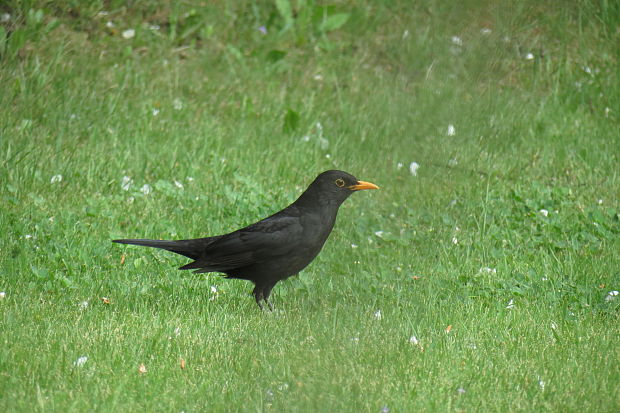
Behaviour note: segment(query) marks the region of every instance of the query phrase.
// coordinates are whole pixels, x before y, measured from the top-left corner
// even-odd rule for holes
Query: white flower
[[[602,201],[604,200],[600,199],[596,202],[600,205],[604,202]]]
[[[532,60],[534,59],[534,55],[532,53],[528,53],[525,55],[525,59],[528,60]]]
[[[174,180],[174,183],[177,188],[182,189],[184,188],[182,183],[176,180]]]
[[[160,112],[160,109],[156,108],[152,109],[152,114],[153,116],[157,116]]]
[[[319,74],[317,74],[314,76],[314,80],[318,81],[322,81],[323,80],[323,76]]]
[[[449,123],[447,130],[447,135],[450,136],[454,136],[456,134],[456,130],[454,125],[450,124]]]
[[[2,291],[1,293],[0,291],[0,299],[4,299],[6,296],[6,292]]]
[[[382,315],[381,310],[376,310],[374,313],[374,315],[375,319],[380,320],[382,319]]]
[[[453,167],[457,165],[458,163],[457,159],[455,158],[453,158],[448,161],[448,166]]]
[[[33,235],[29,234],[25,234],[24,237],[25,239],[29,239],[33,238]]]
[[[409,30],[404,30],[403,35],[402,33],[402,38],[403,40],[407,38],[407,36],[408,38],[410,34]]]
[[[212,285],[210,288],[210,289],[213,294],[217,294],[218,292],[217,287]]]
[[[123,176],[122,180],[121,181],[121,189],[125,191],[128,191],[130,188],[133,182],[133,180],[128,176]]]
[[[539,212],[545,217],[547,217],[549,213],[548,210],[544,209],[541,209]]]
[[[451,39],[452,43],[458,46],[462,46],[463,43],[461,38],[458,36],[452,36]]]
[[[173,101],[173,108],[176,110],[182,110],[183,108],[183,104],[180,98],[175,98]]]
[[[413,335],[409,338],[409,342],[413,345],[417,345],[419,344],[419,340]]]
[[[160,30],[160,26],[158,25],[151,25],[150,24],[149,29],[153,31],[157,31]]]
[[[482,28],[480,31],[480,33],[484,35],[488,35],[491,34],[492,30],[489,28]]]
[[[375,233],[374,233],[377,237],[382,238],[383,236],[383,231],[375,231]]]
[[[458,394],[464,394],[466,392],[464,388],[460,387],[456,390]]]
[[[492,274],[496,274],[496,272],[497,272],[495,268],[486,267],[482,267],[479,271],[479,273],[484,273],[484,272]]]
[[[409,168],[410,172],[413,176],[417,176],[417,170],[419,169],[420,165],[416,162],[411,162]]]
[[[88,358],[87,356],[81,356],[73,363],[75,367],[80,367],[82,366],[87,362]]]
[[[558,326],[553,320],[550,325],[551,329],[556,330],[558,329]]]
[[[351,245],[352,250],[353,249],[358,248],[358,245],[353,243]]]
[[[356,344],[359,343],[359,337],[355,336],[357,337],[353,337],[352,336],[351,341]]]
[[[88,301],[84,301],[80,303],[79,302],[79,307],[82,309],[86,309],[88,307],[89,303]]]
[[[404,165],[403,164],[402,162],[398,162],[397,164],[397,168],[398,170],[402,169]]]
[[[616,298],[620,293],[619,291],[617,291],[613,290],[615,291],[610,291],[605,298],[605,301],[608,302],[609,302],[616,299]]]
[[[8,13],[2,13],[0,16],[0,22],[4,23],[10,21],[11,19],[11,15]]]
[[[453,237],[452,240],[451,240],[454,245],[458,244],[458,239],[455,237]]]
[[[115,27],[115,24],[111,21],[109,21],[106,23],[106,27],[111,28]]]
[[[194,178],[192,177],[188,177],[186,178],[188,182],[193,182],[194,180]]]
[[[122,32],[122,37],[125,39],[130,39],[134,37],[135,37],[135,30],[133,29],[127,29]]]
[[[179,337],[177,336],[179,336],[181,332],[181,328],[180,327],[176,327],[174,331],[175,336]]]
[[[140,191],[145,195],[147,195],[151,193],[152,191],[152,187],[150,185],[146,184],[145,184],[141,187]]]
[[[506,309],[513,309],[514,307],[514,301],[511,299],[506,307]]]
[[[63,178],[61,174],[58,174],[51,177],[50,183],[53,184],[61,182]]]
[[[387,406],[383,406],[380,411],[380,413],[389,413],[390,411],[389,407]]]
[[[324,156],[328,159],[332,158],[331,157],[331,153],[330,155],[329,153]]]
[[[304,142],[309,142],[311,138],[310,137],[309,135],[306,135],[304,136],[300,139]]]
[[[539,377],[541,376],[538,376],[538,383],[540,388],[544,391],[545,386],[545,382]]]

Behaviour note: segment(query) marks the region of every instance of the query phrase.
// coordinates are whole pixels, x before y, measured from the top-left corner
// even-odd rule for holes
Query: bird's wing
[[[288,254],[293,251],[302,239],[303,228],[298,217],[287,215],[277,214],[247,227],[223,236],[205,249],[203,255],[195,261],[180,268],[183,269],[200,269],[200,272],[217,271],[225,271],[267,261]]]

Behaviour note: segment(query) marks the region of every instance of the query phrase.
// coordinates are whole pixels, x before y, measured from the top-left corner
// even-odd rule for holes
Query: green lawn
[[[339,1],[175,2],[139,0],[131,2],[11,1],[0,3],[0,406],[0,412],[126,411],[457,412],[620,411],[620,261],[620,4],[609,0],[530,1]],[[189,261],[172,253],[110,243],[115,238],[186,238],[222,234],[256,221],[290,204],[319,172],[339,168],[382,188],[355,194],[342,206],[336,227],[320,256],[298,276],[277,284],[271,297],[277,311],[261,313],[250,294],[250,282],[175,270]]]

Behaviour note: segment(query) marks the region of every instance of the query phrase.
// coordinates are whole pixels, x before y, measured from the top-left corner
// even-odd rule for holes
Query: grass
[[[471,0],[456,8],[444,1],[419,2],[294,3],[291,11],[286,1],[185,3],[135,1],[130,9],[121,2],[7,2],[0,11],[11,15],[0,25],[0,197],[0,333],[0,409],[4,411],[470,411],[617,411],[620,407],[620,344],[617,333],[619,300],[609,293],[620,290],[619,120],[620,88],[618,73],[620,11],[614,2],[523,2],[512,5]],[[335,229],[322,253],[300,276],[278,284],[272,296],[277,312],[258,312],[247,283],[175,270],[187,260],[165,252],[114,245],[109,240],[121,237],[186,238],[225,233],[289,205],[318,172],[339,167],[383,189],[355,194],[343,206]],[[416,177],[408,171],[411,161],[420,164]]]

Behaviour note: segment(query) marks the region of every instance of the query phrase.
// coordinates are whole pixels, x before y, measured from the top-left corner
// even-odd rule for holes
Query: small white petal
[[[210,288],[211,292],[215,294],[218,293],[217,287],[215,286],[211,286]]]
[[[547,217],[549,213],[548,210],[544,209],[541,209],[539,212],[545,217]]]
[[[322,81],[323,80],[323,76],[319,74],[318,74],[314,76],[314,80],[318,81]]]
[[[619,291],[617,291],[613,290],[615,291],[610,291],[605,298],[605,301],[608,302],[609,302],[616,299],[616,298],[620,293]]]
[[[121,189],[125,191],[128,191],[130,188],[133,182],[133,180],[128,176],[123,176],[122,180],[121,181]]]
[[[111,28],[115,27],[115,25],[112,21],[108,21],[107,23],[106,21],[106,27]]]
[[[419,340],[413,335],[412,335],[409,340],[410,343],[414,345],[418,345],[419,344]]]
[[[122,37],[125,39],[130,39],[134,37],[135,37],[135,30],[133,29],[127,29],[122,32]]]
[[[452,241],[452,243],[456,245],[457,243],[458,245],[458,239],[455,237],[453,237],[451,241]]]
[[[402,169],[404,165],[402,164],[404,163],[398,162],[397,164],[397,168],[398,170]]]
[[[482,28],[480,31],[480,33],[484,35],[488,35],[491,34],[492,30],[488,28]]]
[[[383,236],[383,231],[376,231],[374,234],[378,237],[382,238]]]
[[[183,184],[180,182],[176,180],[174,180],[174,183],[177,188],[182,189],[184,188]]]
[[[51,184],[57,183],[62,181],[63,178],[61,174],[53,175],[50,181]]]
[[[309,142],[311,138],[310,137],[309,135],[306,135],[304,136],[300,139],[304,142]]]
[[[152,114],[153,116],[157,116],[160,112],[160,109],[156,108],[154,109],[152,109]]]
[[[0,299],[4,299],[6,296],[6,292],[2,291],[1,293],[0,291]]]
[[[461,387],[460,387],[456,390],[458,394],[463,394],[467,391]]]
[[[511,299],[506,307],[506,309],[513,309],[514,307],[514,301]]]
[[[175,98],[173,102],[173,108],[176,110],[181,110],[183,109],[183,105],[182,101],[178,98]]]
[[[80,303],[79,306],[82,309],[86,309],[88,307],[89,303],[88,301],[84,301]]]
[[[417,176],[417,170],[419,169],[420,165],[416,162],[411,162],[409,168],[410,172],[413,176]]]
[[[382,315],[381,310],[376,310],[374,314],[375,319],[380,320],[382,319]]]
[[[152,191],[152,187],[150,185],[146,184],[145,184],[141,187],[140,191],[145,195],[147,195],[151,193]]]
[[[403,34],[402,35],[402,39],[407,39],[405,38],[409,37],[410,33],[409,30],[404,30]]]
[[[451,39],[452,43],[458,46],[462,46],[463,43],[461,38],[457,36],[452,36]]]
[[[528,60],[532,60],[534,59],[534,55],[532,53],[528,53],[525,55],[525,59]]]
[[[353,249],[358,248],[358,245],[357,244],[353,244],[352,242],[351,247]]]
[[[450,124],[449,123],[447,130],[447,135],[450,136],[454,136],[456,134],[456,130],[454,125]]]
[[[84,365],[87,362],[88,358],[87,356],[81,356],[73,363],[76,367],[80,367]]]
[[[553,330],[557,330],[558,329],[558,325],[554,322],[552,321],[550,325]]]
[[[497,272],[495,268],[486,267],[482,267],[479,271],[480,273],[484,273],[484,272],[492,274],[496,274],[496,272]]]

